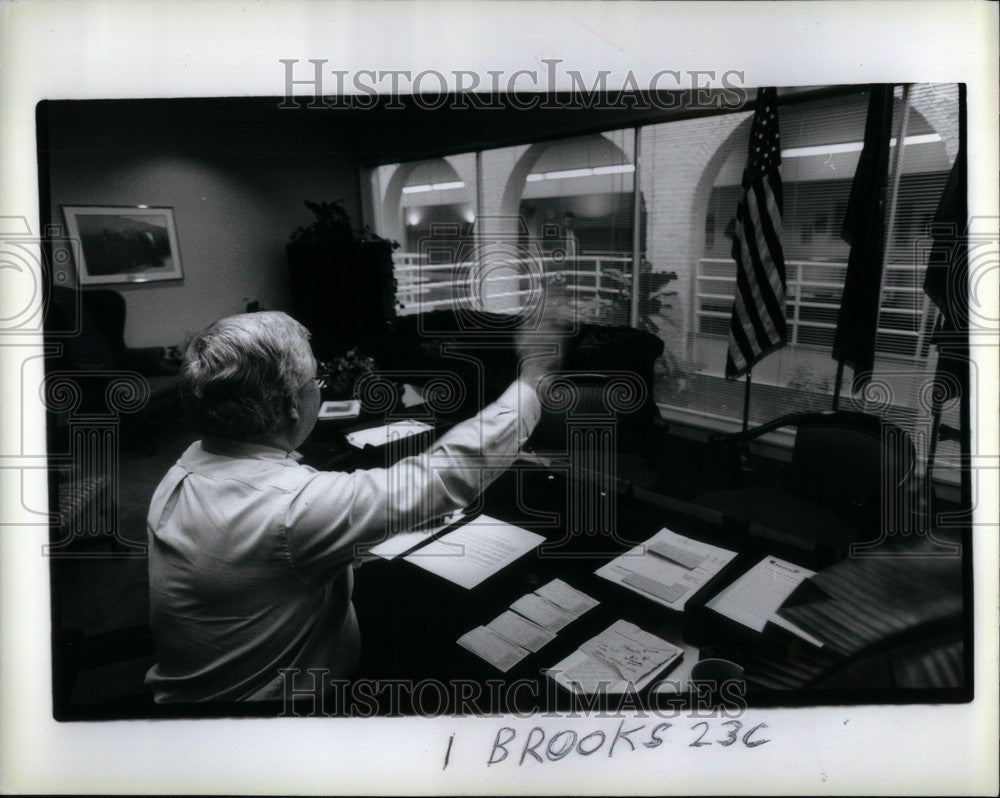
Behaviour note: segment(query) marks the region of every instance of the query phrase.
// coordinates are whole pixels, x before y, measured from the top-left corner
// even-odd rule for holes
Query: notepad
[[[528,655],[528,651],[496,634],[485,627],[481,626],[467,633],[457,640],[457,644],[475,654],[503,672],[507,672],[512,667]]]
[[[597,600],[575,589],[561,579],[554,579],[533,592],[577,618],[598,604]]]
[[[767,623],[773,623],[795,634],[816,646],[822,646],[822,642],[794,624],[778,615],[777,610],[793,591],[808,577],[815,576],[815,572],[776,557],[767,556],[729,586],[706,603],[707,607],[737,622],[757,631],[763,631]]]
[[[651,683],[654,678],[679,662],[683,655],[683,650],[677,646],[648,633],[631,623],[620,619],[598,635],[582,644],[578,650],[548,670],[547,674],[563,687],[572,691],[588,693],[621,693],[628,689],[639,690]]]
[[[682,536],[664,528],[651,538],[597,569],[596,574],[671,609],[682,610],[688,599],[717,574],[736,556],[735,552]]]
[[[404,560],[471,590],[487,578],[532,550],[543,541],[544,537],[499,520],[483,515],[472,520],[455,530],[404,556]]]
[[[381,446],[416,435],[431,429],[430,425],[416,420],[405,420],[377,427],[369,428],[352,432],[346,436],[347,441],[356,448],[363,448],[367,446]]]

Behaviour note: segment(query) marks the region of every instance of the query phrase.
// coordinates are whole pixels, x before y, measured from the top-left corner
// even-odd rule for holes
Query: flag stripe
[[[742,375],[764,356],[784,344],[786,338],[784,257],[781,242],[782,187],[778,168],[781,163],[775,89],[768,88],[759,90],[750,133],[747,162],[742,179],[743,194],[737,208],[731,255],[736,263],[736,286],[727,352],[726,376],[731,379]]]
[[[743,309],[742,327],[752,343],[750,349],[743,349],[749,360],[753,355],[757,340],[770,340],[774,330],[766,313],[757,284],[751,277],[750,271],[742,266],[737,273],[737,288],[739,293],[737,299],[737,308]],[[752,263],[753,257],[749,247],[749,243],[743,240],[744,263]]]
[[[766,309],[769,329],[777,331],[777,326],[784,317],[783,299],[784,295],[783,283],[775,268],[763,231],[766,221],[760,218],[757,207],[755,192],[753,189],[748,195],[748,202],[754,222],[755,237],[751,249],[751,262],[753,267],[755,280],[755,296],[759,298],[758,305],[762,311]],[[777,301],[780,294],[782,302]]]

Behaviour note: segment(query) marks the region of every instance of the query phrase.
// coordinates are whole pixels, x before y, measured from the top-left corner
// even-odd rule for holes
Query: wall
[[[345,133],[338,130],[330,117],[276,111],[272,106],[241,106],[193,101],[98,103],[62,102],[48,104],[39,116],[47,128],[49,179],[48,209],[52,223],[65,224],[61,205],[169,206],[173,207],[184,280],[117,287],[127,301],[125,340],[129,346],[178,345],[215,318],[243,311],[247,301],[259,300],[264,308],[290,310],[285,247],[290,232],[313,219],[302,200],[341,200],[356,223],[360,223],[356,157]]]

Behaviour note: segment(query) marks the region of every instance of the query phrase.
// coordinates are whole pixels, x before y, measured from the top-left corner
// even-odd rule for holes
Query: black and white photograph
[[[164,69],[136,82],[103,80],[104,66],[67,83],[37,77],[3,85],[22,162],[1,161],[20,192],[2,194],[3,510],[3,744],[36,753],[1,757],[0,787],[17,791],[554,793],[994,793],[996,786],[996,290],[998,243],[995,29],[953,68],[944,67],[963,33],[998,16],[984,3],[882,4],[856,49],[878,54],[881,25],[927,43],[936,19],[947,56],[880,55],[864,66],[842,64],[832,43],[819,66],[799,42],[775,64],[762,41],[681,53],[671,18],[699,30],[712,7],[732,11],[720,39],[759,33],[768,24],[791,43],[811,5],[831,33],[856,3],[611,3],[447,3],[353,3],[208,4],[238,17],[221,53],[162,54]],[[96,4],[30,4],[7,15],[13,34],[49,23],[98,31],[107,15]],[[534,13],[567,22],[565,43],[517,30]],[[115,23],[131,31],[161,13],[132,7]],[[257,26],[284,10],[303,14],[271,37]],[[472,54],[504,11],[506,42]],[[105,745],[123,765],[113,774],[88,761]],[[332,34],[336,40],[303,34],[306,16]],[[61,63],[95,58],[79,40]],[[439,48],[412,45],[412,38],[440,31]],[[674,48],[654,56],[657,24]],[[142,40],[185,35],[180,22]],[[264,42],[251,57],[237,30]]]
[[[68,237],[81,243],[77,272],[81,286],[104,283],[143,282],[154,280],[182,279],[182,273],[178,256],[177,236],[174,227],[172,209],[139,207],[132,208],[77,207],[63,206]]]

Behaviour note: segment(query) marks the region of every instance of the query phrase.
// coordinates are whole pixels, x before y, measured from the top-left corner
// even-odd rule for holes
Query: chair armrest
[[[180,362],[167,358],[167,349],[163,347],[141,347],[137,348],[126,348],[122,354],[122,366],[146,376],[160,376],[178,374],[180,369]]]

